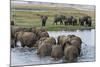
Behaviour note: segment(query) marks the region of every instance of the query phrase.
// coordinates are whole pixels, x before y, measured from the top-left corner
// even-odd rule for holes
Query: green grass
[[[40,16],[37,15],[47,15],[48,17],[48,18],[45,28],[50,31],[63,30],[69,30],[84,29],[90,29],[95,28],[95,22],[94,21],[92,26],[93,27],[79,26],[80,25],[74,26],[68,26],[57,24],[59,25],[54,25],[53,22],[54,15],[58,14],[59,15],[71,16],[71,15],[76,17],[77,19],[82,16],[88,15],[92,17],[92,20],[95,21],[95,12],[93,11],[87,11],[79,10],[72,8],[63,8],[59,7],[55,8],[52,7],[52,8],[48,6],[42,5],[44,6],[28,5],[30,6],[26,5],[21,6],[23,5],[18,5],[20,6],[16,6],[16,7],[12,9],[11,10],[11,20],[15,20],[15,24],[16,26],[25,27],[34,27],[32,26],[37,27],[41,27],[41,21]],[[47,9],[47,12],[40,12],[42,11],[38,12],[24,11],[16,11],[15,8],[29,8],[36,9],[36,8],[41,9]]]

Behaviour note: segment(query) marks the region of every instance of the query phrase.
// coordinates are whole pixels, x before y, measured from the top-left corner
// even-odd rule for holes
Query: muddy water
[[[95,44],[96,46],[95,41],[95,30],[93,29],[91,30],[85,30],[79,31],[81,30],[71,31],[48,31],[48,32],[51,37],[55,37],[57,39],[58,36],[61,35],[66,35],[66,36],[70,34],[73,34],[78,36],[81,37],[81,38],[84,43],[82,45],[82,50],[81,55],[82,56],[78,57],[78,61],[76,62],[86,62],[87,60],[87,62],[91,61],[95,61]],[[11,66],[22,65],[31,65],[44,64],[59,63],[63,63],[63,58],[59,60],[56,61],[52,59],[54,58],[48,57],[46,57],[42,58],[36,55],[38,54],[36,54],[37,52],[35,48],[30,48],[30,49],[26,47],[27,48],[23,48],[19,47],[17,48],[11,49]],[[86,44],[88,45],[85,45]]]

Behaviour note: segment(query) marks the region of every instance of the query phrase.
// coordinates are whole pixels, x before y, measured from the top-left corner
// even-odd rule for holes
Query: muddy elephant
[[[57,41],[58,39],[58,44],[62,46],[63,47],[66,42],[70,42],[71,38],[75,36],[73,35],[64,36],[66,35],[60,35],[62,36],[58,36]]]
[[[38,55],[41,57],[50,56],[51,54],[52,49],[52,45],[49,43],[47,43],[43,42],[42,44],[38,46],[37,52],[37,56]]]
[[[45,26],[46,24],[46,22],[48,18],[49,17],[43,15],[41,16],[42,26]]]
[[[63,57],[63,51],[61,45],[53,45],[52,48],[51,57],[55,59],[56,60],[57,60]]]
[[[82,16],[84,17],[80,17],[79,20],[80,25],[83,26],[85,25],[90,26],[92,25],[92,18],[89,16]]]
[[[42,38],[43,37],[49,37],[49,36],[48,32],[43,32],[39,31],[37,34],[38,39]]]
[[[44,42],[52,44],[56,44],[56,41],[54,37],[47,37],[44,41]]]
[[[36,43],[36,45],[37,47],[43,43],[48,43],[52,45],[55,45],[56,43],[56,41],[54,37],[43,37],[39,39]]]
[[[14,39],[15,37],[15,33],[18,32],[22,31],[25,32],[31,32],[31,28],[26,28],[14,26],[11,26],[11,38]]]
[[[46,32],[45,28],[41,27],[42,28],[38,28],[35,30],[34,31],[38,39],[38,40],[43,37],[49,37],[49,35],[47,31]]]
[[[77,57],[79,56],[78,51],[78,50],[75,46],[71,45],[67,45],[66,47],[65,45],[64,53],[64,57],[67,62],[73,62],[77,61]]]
[[[21,46],[24,47],[26,46],[30,48],[34,46],[37,40],[36,36],[37,35],[31,32],[24,32],[20,31],[22,32],[16,32],[16,42],[19,41],[21,42]]]
[[[24,31],[24,28],[19,27],[11,26],[11,38],[14,39],[15,37],[15,33],[20,31]]]
[[[81,48],[82,41],[80,37],[76,36],[77,37],[73,37],[70,42],[72,45],[78,48],[78,52],[80,56]]]
[[[35,47],[38,48],[40,44],[41,45],[44,41],[45,39],[46,41],[47,37],[43,37],[41,38],[40,39],[36,41]]]
[[[63,21],[65,18],[65,16],[61,15],[58,16],[57,14],[54,18],[54,20],[53,24],[56,24],[56,26],[59,21],[61,25],[62,23],[63,25]]]

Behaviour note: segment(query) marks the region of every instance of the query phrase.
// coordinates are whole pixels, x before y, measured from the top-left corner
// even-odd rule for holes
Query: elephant
[[[47,37],[44,41],[44,42],[52,44],[56,44],[56,41],[54,37]]]
[[[68,25],[68,19],[66,18],[65,17],[64,22],[65,26]]]
[[[48,43],[52,45],[55,45],[56,43],[56,41],[54,37],[43,37],[39,39],[36,43],[37,46],[41,45],[43,43]]]
[[[39,45],[41,45],[44,41],[45,39],[46,41],[47,37],[44,37],[40,38],[40,39],[36,41],[35,47],[37,47],[38,49]]]
[[[22,31],[25,32],[31,32],[31,28],[26,28],[14,26],[11,26],[11,38],[14,39],[15,37],[15,33],[18,32]]]
[[[49,37],[49,35],[47,31],[46,32],[45,28],[41,27],[41,28],[34,29],[34,31],[38,39],[38,40],[42,37]]]
[[[83,26],[85,25],[90,26],[92,25],[92,18],[89,16],[82,16],[84,17],[80,17],[79,20],[80,25]]]
[[[33,33],[37,34],[37,30],[36,27],[32,27],[31,29],[31,33],[32,31]]]
[[[66,36],[64,35],[60,35],[59,37],[58,35],[57,41],[58,39],[58,44],[62,46],[63,47],[66,42],[70,42],[71,38],[75,36],[76,35],[70,35]]]
[[[22,31],[27,32],[32,32],[32,28],[24,28],[24,30]]]
[[[75,17],[71,16],[68,16],[70,17],[66,17],[64,21],[66,27],[66,25],[72,25],[74,25],[72,26],[77,25],[77,19]]]
[[[72,24],[73,26],[77,25],[77,19],[75,18],[72,19]]]
[[[69,24],[70,25],[74,24],[73,23],[72,20],[74,17],[73,16],[69,16],[68,18],[67,16],[67,21]]]
[[[37,52],[37,56],[38,55],[41,57],[50,56],[51,54],[52,49],[52,45],[49,43],[47,43],[43,42],[42,44],[38,46]]]
[[[59,35],[57,39],[58,43],[56,44],[62,44],[62,41],[64,37],[67,37],[64,35],[60,35],[60,37]]]
[[[75,46],[71,45],[67,45],[66,47],[65,45],[64,53],[64,57],[67,62],[75,62],[76,61],[78,56],[79,56],[78,51],[78,50]]]
[[[63,21],[65,18],[66,17],[62,15],[58,16],[57,15],[54,17],[54,21],[53,24],[57,23],[56,24],[56,26],[59,21],[61,25],[62,23],[63,25]]]
[[[48,32],[43,32],[39,31],[37,35],[39,38],[39,39],[43,37],[49,37],[49,36]]]
[[[80,56],[81,48],[82,41],[80,37],[76,36],[77,37],[73,37],[70,42],[71,42],[72,45],[78,48],[78,52]]]
[[[46,22],[48,18],[47,16],[41,16],[42,24],[42,26],[45,26],[46,24]]]
[[[13,26],[15,25],[15,24],[13,20],[11,22],[12,27]]]
[[[11,46],[10,44],[11,49],[12,48],[17,47],[15,45],[15,41],[16,40],[12,39],[10,41]]]
[[[37,40],[36,36],[37,35],[31,32],[26,32],[20,31],[22,32],[16,32],[16,42],[19,41],[21,42],[21,46],[24,47],[26,46],[30,48],[33,47],[34,47],[35,44]]]
[[[14,39],[15,37],[15,33],[20,31],[24,31],[24,28],[19,27],[11,26],[11,38]]]
[[[58,36],[57,41],[58,39],[58,44],[62,46],[62,47],[64,51],[64,48],[66,44],[66,43],[70,43],[70,44],[78,47],[79,51],[82,50],[81,49],[81,45],[82,41],[81,38],[75,35],[70,35],[64,36],[66,35],[60,35],[62,36]],[[79,52],[79,53],[80,53],[80,52]]]
[[[56,60],[62,58],[63,56],[63,51],[61,45],[54,45],[52,46],[51,57],[54,58]]]

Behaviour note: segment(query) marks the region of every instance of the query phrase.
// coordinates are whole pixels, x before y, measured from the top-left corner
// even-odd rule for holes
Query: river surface
[[[90,62],[95,61],[95,45],[96,47],[95,38],[95,30],[93,29],[89,30],[83,30],[69,31],[48,31],[48,32],[51,37],[55,37],[57,39],[58,36],[61,35],[66,35],[66,36],[70,34],[73,34],[78,36],[81,37],[81,38],[84,43],[82,45],[82,50],[81,55],[82,56],[78,57],[78,61],[74,63],[83,62]],[[63,58],[59,60],[55,61],[54,59],[49,56],[47,57],[41,58],[36,54],[37,52],[35,48],[30,48],[30,49],[26,47],[27,48],[23,48],[19,47],[17,48],[11,49],[11,66],[27,65],[33,65],[48,64],[61,63],[65,62],[63,60]],[[85,45],[86,44],[88,45]]]

